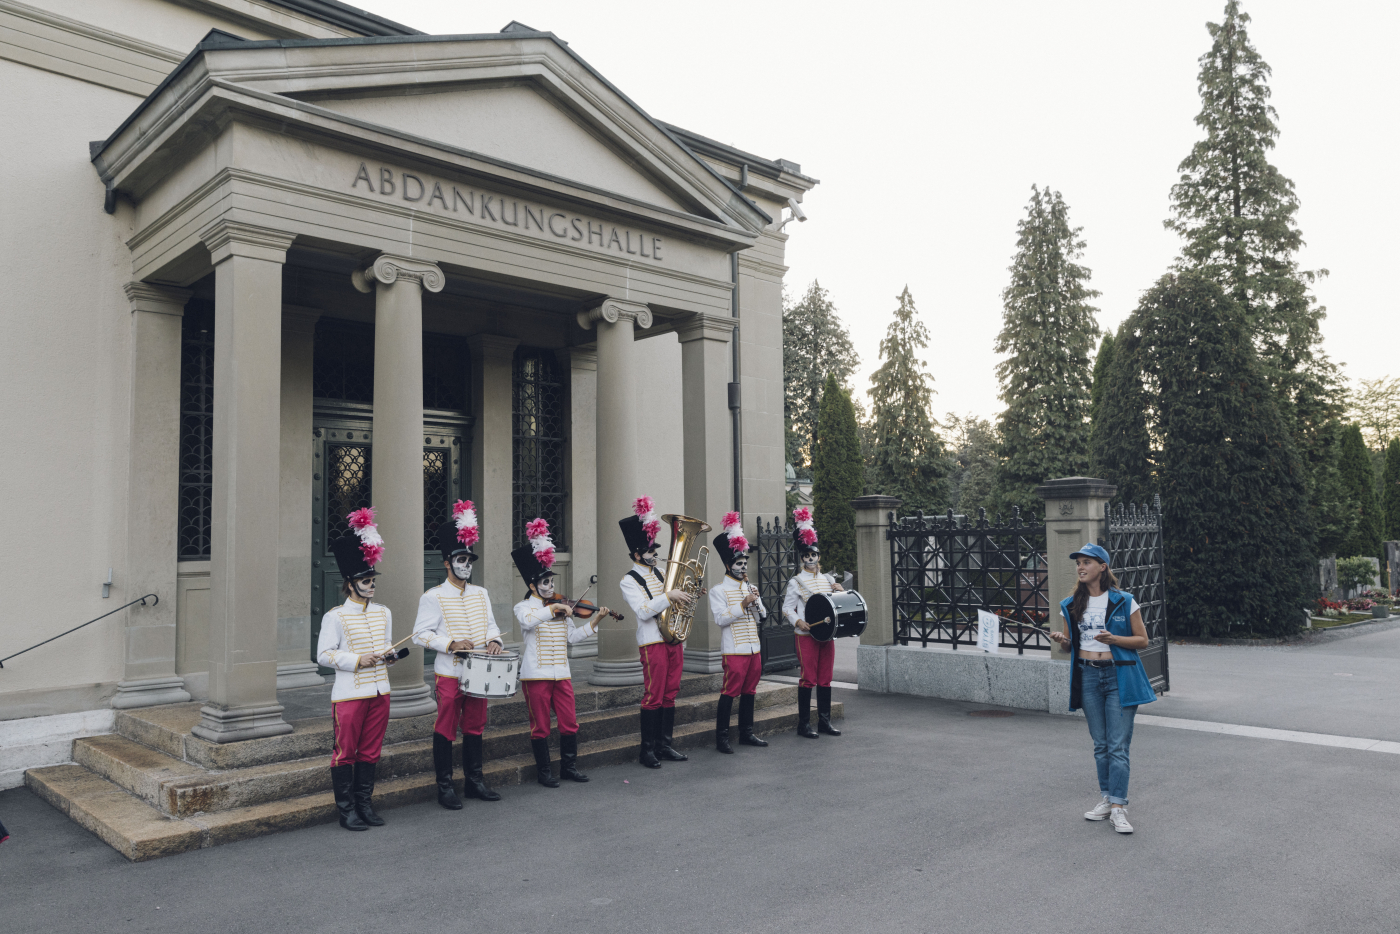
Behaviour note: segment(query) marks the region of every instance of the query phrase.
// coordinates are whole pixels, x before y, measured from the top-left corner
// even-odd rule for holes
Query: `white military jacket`
[[[744,598],[753,589],[752,585],[738,580],[726,573],[722,581],[709,590],[709,599],[712,618],[721,629],[722,655],[747,655],[761,653],[757,620],[766,617],[766,609],[761,601],[746,610],[741,605]]]
[[[572,677],[568,660],[567,645],[577,643],[589,637],[594,631],[591,621],[576,622],[573,618],[555,618],[552,607],[533,594],[513,607],[523,633],[524,645],[520,673],[521,680],[564,680]]]
[[[486,589],[469,583],[460,591],[447,579],[441,584],[425,592],[421,597],[413,633],[413,642],[437,652],[434,668],[435,674],[456,679],[460,676],[462,661],[447,650],[452,641],[468,639],[481,651],[485,651],[486,643],[493,641],[503,645],[501,634],[497,626]]]
[[[834,578],[823,574],[802,571],[788,581],[783,606],[783,616],[795,629],[797,621],[802,620],[808,598],[814,594],[834,592]],[[797,635],[806,635],[799,631]]]
[[[621,591],[637,618],[636,640],[639,647],[664,641],[655,618],[671,604],[666,595],[664,582],[661,574],[657,569],[633,562],[633,570],[644,578],[648,589],[643,588],[631,574],[624,575],[620,583]]]
[[[363,669],[357,668],[359,657],[364,654],[386,652],[392,644],[391,613],[387,607],[371,602],[367,605],[348,599],[344,604],[325,613],[322,619],[318,641],[317,660],[320,665],[337,670],[331,698],[335,702],[390,694],[387,665],[382,662]]]

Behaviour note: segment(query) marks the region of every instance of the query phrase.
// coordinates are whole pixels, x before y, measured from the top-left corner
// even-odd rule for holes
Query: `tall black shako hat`
[[[524,581],[528,585],[536,584],[546,577],[554,575],[552,568],[555,558],[555,551],[546,520],[537,518],[526,524],[528,544],[514,550],[510,553]]]
[[[334,540],[331,545],[341,577],[347,581],[361,579],[377,575],[376,566],[382,558],[384,543],[374,523],[374,510],[370,506],[353,512],[346,517],[351,532]]]
[[[795,525],[793,531],[795,552],[799,557],[809,553],[820,553],[817,536],[813,523],[812,510],[808,507],[803,506],[794,509],[793,516]]]
[[[459,500],[454,504],[452,520],[439,526],[439,546],[444,560],[449,561],[455,554],[467,554],[474,562],[478,558],[472,548],[479,540],[479,528],[473,502]]]
[[[656,540],[661,524],[654,511],[654,504],[650,496],[642,496],[634,501],[633,508],[634,514],[619,521],[619,525],[623,534],[629,554],[636,552],[644,553],[653,550],[657,547]]]
[[[713,540],[714,550],[720,557],[726,569],[730,568],[736,559],[748,555],[749,543],[743,533],[741,515],[736,512],[725,513],[721,531]]]

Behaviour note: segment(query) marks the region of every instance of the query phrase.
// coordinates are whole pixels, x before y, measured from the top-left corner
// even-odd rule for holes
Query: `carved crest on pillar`
[[[593,328],[597,321],[604,321],[614,324],[625,317],[633,321],[636,327],[651,328],[654,318],[648,305],[612,298],[608,298],[596,307],[578,313],[577,318],[580,327],[586,330]]]
[[[389,254],[381,254],[368,268],[354,271],[351,275],[352,284],[361,293],[372,293],[375,282],[390,284],[400,280],[417,281],[424,290],[435,293],[442,291],[445,286],[445,275],[438,265],[411,258]]]

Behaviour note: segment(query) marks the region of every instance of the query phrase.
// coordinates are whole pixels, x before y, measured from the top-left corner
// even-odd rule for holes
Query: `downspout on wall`
[[[733,481],[733,510],[743,515],[742,465],[742,417],[741,406],[739,300],[739,267],[738,252],[731,253],[731,276],[732,286],[731,313],[735,323],[731,338],[732,352],[732,378],[728,386],[728,401],[732,417]]]

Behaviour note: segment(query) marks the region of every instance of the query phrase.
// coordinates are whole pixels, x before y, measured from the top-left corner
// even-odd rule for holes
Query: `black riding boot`
[[[353,776],[354,784],[353,793],[357,813],[366,825],[373,826],[383,826],[385,821],[374,812],[371,801],[375,783],[377,763],[356,762],[353,767]]]
[[[560,733],[560,742],[561,761],[560,768],[560,778],[578,782],[589,782],[589,777],[577,768],[576,764],[578,745],[577,734],[566,734]]]
[[[753,729],[755,696],[751,694],[743,694],[739,699],[740,703],[739,724],[740,743],[747,745],[766,748],[769,744],[754,734]]]
[[[547,738],[543,739],[535,739],[531,738],[531,745],[537,768],[537,781],[545,787],[554,788],[559,787],[559,782],[553,775],[551,768],[551,761]]]
[[[811,688],[798,687],[798,717],[797,734],[804,738],[818,738],[818,733],[812,727],[810,721],[810,712],[812,692]]]
[[[729,735],[733,698],[727,695],[721,695],[717,705],[715,738],[717,751],[727,754],[734,754],[729,741]]]
[[[816,687],[818,704],[818,731],[835,737],[841,735],[841,731],[833,726],[830,719],[831,705],[831,686]]]
[[[433,732],[433,757],[437,789],[437,799],[440,806],[450,810],[460,810],[464,806],[456,793],[453,781],[453,743],[439,733]]]
[[[677,751],[672,747],[675,714],[675,707],[665,707],[658,711],[659,728],[657,734],[655,748],[655,753],[658,759],[676,762],[689,760],[687,756]]]
[[[658,732],[659,710],[650,710],[643,708],[640,712],[641,742],[638,762],[646,767],[654,769],[662,765],[655,755],[655,737]]]
[[[353,795],[354,775],[354,764],[344,764],[330,768],[335,802],[339,815],[339,823],[343,828],[353,831],[369,830],[369,825],[362,820],[357,812]]]
[[[466,794],[484,801],[499,801],[501,796],[485,783],[483,773],[483,739],[480,735],[463,734],[463,752],[464,790]]]

